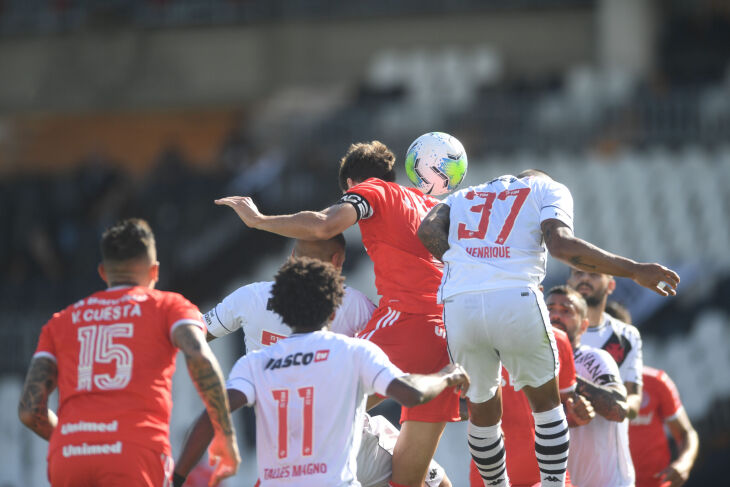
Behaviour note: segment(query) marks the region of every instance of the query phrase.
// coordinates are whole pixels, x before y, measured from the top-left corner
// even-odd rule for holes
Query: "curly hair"
[[[351,145],[346,153],[340,161],[339,176],[339,181],[340,187],[343,191],[347,191],[347,179],[350,178],[356,182],[361,182],[373,177],[388,182],[394,182],[396,176],[394,168],[395,160],[395,155],[390,151],[386,145],[376,140],[368,143],[356,143]]]
[[[331,264],[307,257],[290,258],[280,269],[275,277],[269,304],[270,309],[281,316],[285,324],[297,331],[316,331],[322,328],[335,310],[341,304],[344,293],[344,279],[336,269]]]
[[[133,218],[120,221],[116,223],[104,231],[101,240],[101,249],[102,259],[107,262],[119,262],[137,258],[149,255],[150,250],[155,250],[155,240],[154,235],[150,226],[145,220]]]

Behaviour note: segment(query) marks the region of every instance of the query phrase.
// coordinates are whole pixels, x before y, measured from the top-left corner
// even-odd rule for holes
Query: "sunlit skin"
[[[555,327],[563,331],[567,334],[574,349],[580,344],[580,338],[588,326],[588,321],[587,317],[581,318],[579,310],[572,298],[566,295],[558,294],[552,294],[547,297],[546,302],[547,307],[551,324]]]

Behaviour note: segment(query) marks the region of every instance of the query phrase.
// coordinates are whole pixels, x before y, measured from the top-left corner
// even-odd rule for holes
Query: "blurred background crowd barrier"
[[[338,199],[337,162],[351,142],[380,139],[402,159],[409,142],[422,133],[434,130],[450,132],[464,142],[470,163],[465,186],[534,166],[569,186],[575,198],[576,234],[611,250],[644,260],[659,261],[679,270],[682,280],[677,298],[663,299],[621,279],[614,297],[628,306],[644,339],[644,363],[668,370],[702,439],[700,456],[688,485],[708,485],[730,474],[730,225],[730,4],[720,0],[419,0],[374,1],[281,0],[0,0],[0,401],[1,405],[0,486],[45,486],[45,444],[23,429],[12,411],[40,329],[53,312],[103,286],[96,274],[100,231],[123,216],[146,217],[155,229],[162,268],[159,287],[181,292],[205,310],[239,285],[270,278],[291,249],[287,240],[243,227],[232,212],[214,206],[214,198],[231,194],[252,195],[264,213],[323,208]],[[371,266],[355,229],[348,231],[347,281],[376,300]],[[468,458],[461,431],[448,433],[437,455],[457,486],[466,485]],[[200,407],[188,379],[178,377],[172,431],[174,449]],[[247,483],[254,473],[250,415],[241,428],[247,462],[237,481]],[[239,336],[214,344],[226,370],[244,348]],[[545,286],[562,283],[568,269],[551,260]]]

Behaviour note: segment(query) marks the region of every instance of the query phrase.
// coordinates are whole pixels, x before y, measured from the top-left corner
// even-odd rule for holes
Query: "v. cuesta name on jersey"
[[[129,304],[113,306],[108,306],[101,308],[90,308],[74,311],[71,314],[72,321],[74,324],[80,321],[90,322],[107,321],[117,320],[123,318],[134,317],[138,317],[142,316],[142,311],[139,304]]]
[[[481,247],[468,247],[464,250],[473,257],[480,258],[504,258],[508,259],[511,258],[510,253],[510,247],[506,246],[485,246]]]
[[[287,368],[291,366],[309,365],[312,361],[319,362],[327,360],[329,354],[329,350],[321,350],[314,352],[309,352],[305,353],[299,352],[288,355],[283,358],[270,358],[264,367],[264,370],[273,370],[281,368]]]

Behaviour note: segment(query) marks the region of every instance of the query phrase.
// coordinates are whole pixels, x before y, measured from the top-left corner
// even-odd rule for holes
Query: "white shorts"
[[[525,386],[538,387],[556,377],[558,369],[558,353],[547,310],[541,292],[525,287],[459,294],[444,300],[444,321],[451,361],[461,364],[470,376],[471,384],[466,396],[474,403],[482,403],[494,397],[500,384],[502,362],[509,373],[517,391]]]
[[[366,416],[364,424],[362,442],[357,457],[357,478],[363,487],[388,487],[392,474],[392,453],[400,431],[383,416]],[[426,487],[438,487],[445,475],[445,470],[432,459],[426,478]]]

